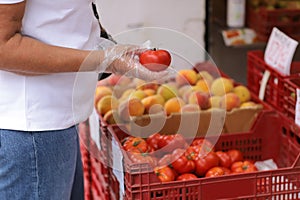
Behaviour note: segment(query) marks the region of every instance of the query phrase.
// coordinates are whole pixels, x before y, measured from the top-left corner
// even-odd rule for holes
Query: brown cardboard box
[[[230,133],[245,132],[250,130],[258,115],[263,109],[263,105],[258,105],[257,107],[251,108],[240,108],[234,109],[229,112],[225,112],[225,110],[220,109],[216,109],[197,112],[177,113],[167,116],[161,114],[151,115],[146,115],[139,117],[134,118],[127,126],[129,130],[131,135],[136,136],[148,137],[150,135],[156,132],[163,134],[173,134],[180,133],[188,137],[200,136],[215,135]]]

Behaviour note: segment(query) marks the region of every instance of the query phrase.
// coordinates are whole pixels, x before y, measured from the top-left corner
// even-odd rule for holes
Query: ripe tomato
[[[231,158],[226,152],[221,151],[217,151],[216,154],[218,156],[220,160],[220,166],[228,168],[230,167],[232,163]]]
[[[157,165],[157,160],[156,158],[151,156],[147,153],[128,153],[130,154],[130,158],[133,162],[134,163],[148,163],[153,167]]]
[[[169,67],[169,66],[171,63],[171,55],[168,51],[160,49],[152,49],[141,53],[139,57],[140,63],[144,66],[150,70],[155,71],[160,71],[164,70]]]
[[[201,138],[197,138],[196,140],[195,138],[191,144],[195,149],[194,150],[199,154],[207,154],[209,152],[214,151],[214,147],[211,142],[205,139]]]
[[[180,134],[176,134],[172,135],[161,135],[160,139],[159,137],[158,146],[160,150],[161,148],[162,152],[167,153],[173,152],[175,149],[180,148],[186,149],[187,145],[186,141],[182,135]]]
[[[231,149],[227,151],[227,154],[230,156],[232,164],[233,163],[238,161],[242,161],[243,159],[243,153],[239,150],[235,149]]]
[[[221,176],[225,175],[225,171],[224,171],[223,167],[217,167],[219,166],[211,168],[206,172],[205,177],[212,177]]]
[[[161,182],[167,182],[174,181],[176,178],[176,174],[173,169],[167,166],[163,167],[156,167],[154,168],[154,172],[158,178]]]
[[[194,171],[195,169],[195,164],[191,157],[185,154],[185,150],[183,149],[177,149],[173,151],[172,156],[172,166],[175,171],[179,174],[189,173]]]
[[[176,180],[180,181],[189,180],[197,179],[198,178],[195,174],[189,173],[184,173],[186,174],[182,174],[178,176]]]
[[[155,134],[150,135],[147,139],[146,141],[149,146],[150,146],[155,150],[159,149],[158,142],[159,144],[160,136],[162,136],[158,133],[153,133]]]
[[[204,176],[205,174],[210,168],[215,167],[219,165],[219,159],[217,155],[213,152],[209,152],[209,153],[203,156],[198,156],[195,161],[195,165],[196,165],[195,171],[196,175],[200,176]]]
[[[231,166],[231,169],[232,173],[244,173],[257,171],[257,168],[256,167],[252,162],[248,161],[236,161],[238,162],[234,162]]]
[[[172,161],[172,154],[166,154],[161,158],[159,159],[158,164],[159,167],[168,166],[172,168],[173,168],[171,162],[172,164],[173,159]]]
[[[123,146],[126,151],[138,153],[146,153],[150,151],[151,149],[148,145],[146,141],[143,139],[139,137],[136,137],[130,136],[126,138],[123,144]]]

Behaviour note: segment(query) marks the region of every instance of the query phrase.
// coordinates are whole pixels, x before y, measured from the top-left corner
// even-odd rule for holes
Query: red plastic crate
[[[185,199],[189,200],[196,199],[250,199],[300,199],[300,139],[288,120],[274,112],[264,112],[259,118],[254,125],[252,131],[244,133],[226,134],[220,137],[216,145],[216,150],[226,150],[234,148],[239,149],[243,152],[245,159],[256,160],[264,160],[272,158],[278,165],[279,169],[273,170],[231,175],[211,178],[201,178],[189,181],[177,181],[166,183],[160,183],[153,172],[151,167],[148,163],[138,164],[132,163],[130,159],[124,154],[123,162],[125,170],[124,175],[125,192],[124,199],[131,200],[137,200],[141,199],[146,200],[181,199]],[[118,141],[127,135],[117,126],[110,126],[109,129],[113,137]]]
[[[272,31],[273,27],[277,27],[291,37],[297,40],[300,39],[300,28],[299,30],[300,22],[300,9],[274,9],[272,10],[263,8],[259,9],[255,9],[248,6],[247,11],[247,26],[252,29],[256,31],[258,39],[262,41],[267,41]]]
[[[255,95],[259,96],[260,86],[261,88],[261,83],[264,74],[267,70],[270,71],[270,77],[267,83],[265,92],[264,97],[264,101],[268,103],[272,106],[277,110],[283,113],[284,98],[283,100],[284,94],[284,85],[285,79],[293,77],[299,77],[300,67],[300,62],[292,62],[291,69],[291,76],[284,76],[275,70],[270,66],[264,62],[264,52],[260,50],[255,50],[247,52],[247,86]]]
[[[284,101],[283,110],[283,114],[293,121],[295,121],[295,111],[297,98],[300,98],[298,97],[297,96],[297,89],[300,89],[300,79],[298,78],[288,78],[290,79],[286,79],[284,83],[284,95],[283,97]]]

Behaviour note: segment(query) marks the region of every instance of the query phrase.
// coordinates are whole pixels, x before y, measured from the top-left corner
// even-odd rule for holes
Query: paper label
[[[266,70],[263,75],[260,85],[259,95],[259,99],[263,101],[264,100],[265,92],[268,80],[269,80],[271,72],[270,74],[270,71]]]
[[[90,132],[91,137],[96,144],[99,150],[103,149],[101,148],[100,139],[102,133],[100,133],[100,127],[99,123],[100,123],[98,114],[97,113],[95,109],[93,109],[93,111],[89,118],[89,122]]]
[[[112,147],[113,165],[112,167],[113,173],[116,177],[119,183],[119,189],[120,199],[124,199],[123,198],[125,192],[124,183],[124,179],[123,162],[123,158],[122,151],[118,143],[115,139],[116,138],[112,138]]]
[[[296,98],[295,96],[296,100],[295,113],[295,123],[300,126],[300,97],[299,99],[300,95],[300,89],[297,88],[296,93]]]
[[[265,62],[277,71],[283,75],[290,75],[290,70],[291,64],[298,42],[285,34],[275,27],[274,27],[266,47],[264,58]]]

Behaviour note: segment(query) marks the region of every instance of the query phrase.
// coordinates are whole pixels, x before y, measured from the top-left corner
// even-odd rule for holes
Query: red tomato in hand
[[[242,161],[243,159],[243,154],[240,150],[234,149],[230,149],[232,150],[228,150],[227,153],[231,158],[231,162],[233,163],[238,161]]]
[[[168,51],[160,49],[159,50],[155,49],[151,49],[141,53],[139,57],[140,63],[147,68],[152,71],[160,71],[164,70],[169,67],[169,66],[171,62],[171,55]]]
[[[182,174],[178,176],[176,180],[180,181],[189,180],[197,179],[198,178],[195,174],[189,173],[184,173],[186,174]]]
[[[209,153],[203,156],[198,156],[195,161],[196,168],[195,169],[195,173],[199,176],[204,176],[205,174],[210,168],[215,167],[219,165],[219,159],[217,155],[213,152],[209,152]]]
[[[232,174],[233,173],[242,173],[253,172],[257,171],[257,168],[256,167],[252,162],[248,161],[237,161],[239,162],[234,162],[231,167]]]
[[[230,167],[232,163],[231,158],[226,152],[221,151],[217,151],[216,154],[218,156],[220,160],[220,166],[228,168]]]
[[[167,166],[163,167],[156,167],[154,168],[154,172],[158,178],[161,182],[167,182],[174,181],[176,178],[176,172],[175,174],[174,170]]]
[[[172,161],[173,159],[172,165],[173,169],[179,174],[189,173],[193,172],[195,168],[195,164],[191,157],[185,154],[185,150],[183,149],[176,149],[172,154]]]

